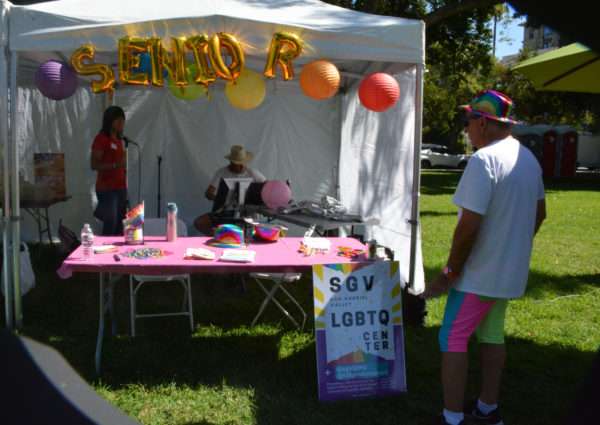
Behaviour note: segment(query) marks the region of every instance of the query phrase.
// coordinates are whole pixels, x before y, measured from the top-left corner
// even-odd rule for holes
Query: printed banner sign
[[[327,264],[313,266],[313,279],[319,397],[322,401],[335,401],[345,399],[382,396],[406,391],[405,362],[404,358],[401,292],[398,261],[379,261],[364,263]]]
[[[63,153],[34,153],[34,169],[35,183],[47,185],[50,191],[48,195],[49,198],[60,198],[66,196],[65,165],[65,157]]]

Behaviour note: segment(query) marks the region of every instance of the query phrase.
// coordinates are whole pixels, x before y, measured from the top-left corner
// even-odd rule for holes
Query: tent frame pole
[[[410,262],[408,287],[414,291],[416,287],[415,282],[418,243],[420,238],[419,230],[420,228],[419,212],[420,190],[420,180],[421,166],[420,157],[422,138],[422,122],[423,100],[423,84],[424,64],[417,64],[415,99],[415,126],[413,160],[413,172],[411,217],[409,222],[411,227]]]
[[[8,11],[4,2],[0,6],[0,31],[0,140],[2,144],[3,160],[2,184],[3,196],[3,201],[2,222],[1,226],[3,235],[3,268],[2,283],[4,292],[5,308],[5,318],[6,328],[10,330],[14,329],[13,299],[12,294],[13,271],[11,257],[12,259],[11,242],[12,228],[10,218],[10,169],[9,153],[10,149],[8,123],[9,116],[8,109],[9,105],[8,100],[8,79],[9,71],[7,58],[8,50],[8,33],[7,29],[8,18]]]
[[[17,72],[18,59],[17,52],[11,52],[10,71],[10,133],[10,170],[11,178],[10,182],[11,188],[10,187],[11,237],[10,245],[12,252],[13,299],[14,307],[13,313],[15,322],[15,329],[22,329],[22,300],[20,288],[20,222],[21,218],[20,209],[19,166],[19,147],[16,128],[18,105]]]

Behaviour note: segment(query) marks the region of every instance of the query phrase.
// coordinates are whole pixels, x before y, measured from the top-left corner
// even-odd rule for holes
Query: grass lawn
[[[438,337],[445,296],[428,303],[427,327],[404,329],[408,393],[384,398],[321,404],[318,399],[314,329],[312,317],[303,331],[296,331],[271,303],[255,327],[248,326],[262,299],[260,289],[247,279],[247,293],[239,286],[230,287],[214,276],[192,276],[196,330],[191,336],[185,317],[138,320],[136,339],[129,336],[129,286],[124,280],[116,286],[118,338],[110,338],[108,328],[104,340],[101,377],[95,376],[93,359],[98,323],[98,278],[92,274],[77,274],[63,281],[55,274],[59,265],[48,245],[39,257],[35,246],[30,248],[37,280],[36,288],[23,298],[24,328],[21,333],[58,349],[73,366],[100,394],[120,409],[145,424],[421,424],[442,410]],[[600,211],[600,174],[578,174],[573,181],[546,181],[548,217],[535,240],[527,294],[508,305],[506,331],[508,357],[500,400],[506,424],[560,424],[600,344]],[[461,173],[448,171],[427,171],[422,174],[421,215],[424,265],[427,282],[439,273],[447,257],[458,208],[449,203]],[[312,311],[312,287],[307,275],[290,289],[308,312]],[[479,380],[478,346],[472,343],[468,398],[476,397]],[[149,287],[142,306],[160,298],[161,304],[180,300],[163,288]],[[4,318],[4,300],[0,312]]]

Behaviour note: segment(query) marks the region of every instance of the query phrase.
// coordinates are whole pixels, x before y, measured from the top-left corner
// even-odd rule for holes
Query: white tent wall
[[[381,226],[363,229],[366,235],[393,249],[400,263],[403,282],[408,281],[410,262],[410,215],[413,199],[413,167],[420,139],[420,110],[414,110],[421,100],[416,88],[423,76],[415,70],[424,64],[425,27],[424,22],[355,12],[314,0],[169,0],[168,7],[160,0],[60,0],[19,7],[2,0],[2,47],[7,46],[10,83],[3,72],[1,94],[15,93],[8,137],[4,134],[10,118],[6,107],[1,110],[3,143],[19,154],[4,161],[5,171],[15,183],[4,197],[15,197],[17,204],[4,214],[23,217],[23,238],[31,240],[38,236],[33,221],[19,211],[18,174],[33,182],[32,155],[36,152],[65,152],[68,201],[50,207],[54,235],[59,217],[76,232],[86,220],[90,220],[98,232],[101,224],[93,220],[95,173],[89,169],[90,145],[101,124],[102,112],[109,103],[107,94],[92,94],[89,82],[99,76],[79,76],[79,88],[73,97],[59,102],[44,98],[35,86],[35,74],[40,65],[51,59],[68,61],[75,50],[87,43],[95,47],[94,62],[111,66],[117,76],[113,103],[123,107],[128,118],[124,133],[139,144],[139,151],[130,145],[129,192],[132,206],[144,199],[148,215],[156,215],[158,187],[158,155],[161,159],[161,203],[177,202],[182,217],[189,225],[195,216],[211,208],[202,195],[214,171],[226,162],[223,157],[233,144],[241,144],[257,154],[253,165],[271,179],[291,179],[294,200],[317,199],[326,194],[338,197],[351,211],[380,218]],[[118,83],[118,42],[123,36],[159,37],[170,51],[170,37],[225,33],[233,35],[241,44],[248,68],[262,75],[273,34],[288,31],[303,40],[303,52],[292,64],[297,77],[283,82],[278,69],[277,77],[267,81],[267,94],[262,104],[251,112],[232,108],[224,92],[222,79],[210,85],[211,99],[202,98],[187,102],[176,98],[165,87],[125,86]],[[357,89],[361,79],[378,70],[396,76],[401,88],[400,102],[387,112],[377,113],[366,110],[358,100]],[[337,65],[343,77],[339,92],[327,101],[308,99],[299,88],[299,76],[304,64],[323,58]],[[423,287],[420,241],[417,242],[415,292]],[[20,239],[20,222],[13,222],[10,241]],[[339,182],[334,176],[334,166],[339,172]],[[18,269],[18,257],[13,268]]]
[[[167,88],[154,88],[116,91],[114,102],[124,108],[127,118],[125,134],[139,145],[139,155],[135,145],[129,145],[129,194],[132,207],[144,200],[147,217],[157,216],[158,184],[158,156],[161,156],[161,217],[165,215],[166,202],[177,202],[180,217],[192,228],[193,218],[211,209],[211,203],[204,198],[204,192],[217,168],[228,164],[224,158],[233,144],[241,144],[256,155],[252,164],[270,179],[291,179],[294,199],[318,199],[324,195],[335,196],[335,183],[332,179],[332,169],[337,163],[339,155],[337,104],[339,96],[324,102],[300,96],[288,86],[285,90],[270,89],[262,104],[253,110],[245,111],[234,108],[225,97],[223,86],[211,87],[211,100],[204,97],[191,101],[184,101],[173,96]],[[68,201],[53,205],[50,210],[54,236],[59,217],[69,227],[77,232],[88,221],[98,234],[102,224],[93,218],[96,172],[90,169],[91,142],[100,129],[105,98],[86,89],[80,89],[71,98],[58,102],[46,98],[36,89],[19,89],[19,130],[21,172],[26,181],[34,182],[33,153],[65,153]],[[31,217],[25,216],[22,228],[22,238],[31,241],[37,240],[37,225]]]
[[[340,184],[341,200],[353,211],[357,211],[366,216],[372,216],[380,219],[380,226],[364,226],[363,231],[366,239],[373,239],[394,251],[395,257],[400,263],[401,282],[409,282],[411,229],[412,186],[415,121],[416,69],[414,65],[394,64],[385,70],[396,78],[401,88],[400,98],[394,107],[381,113],[370,111],[362,106],[357,96],[358,85],[354,85],[344,96],[344,102],[341,133]],[[415,279],[410,292],[421,293],[424,288],[424,281],[420,239],[417,245]]]

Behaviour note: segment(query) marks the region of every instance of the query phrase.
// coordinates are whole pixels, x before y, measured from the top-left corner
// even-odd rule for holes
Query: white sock
[[[499,406],[497,404],[492,405],[484,403],[479,399],[478,398],[477,406],[478,408],[482,413],[487,415],[488,414]]]
[[[443,409],[443,414],[447,423],[451,425],[458,425],[464,418],[464,413],[462,412],[457,412],[449,411],[445,409]]]

